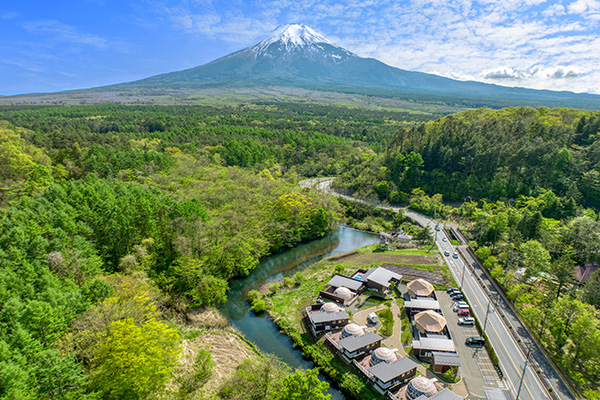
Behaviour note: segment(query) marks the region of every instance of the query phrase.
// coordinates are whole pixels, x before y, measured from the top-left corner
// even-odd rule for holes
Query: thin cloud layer
[[[172,16],[168,19],[175,29],[182,29],[190,34],[205,35],[244,47],[252,44],[267,35],[269,30],[283,23],[302,22],[322,32],[331,40],[362,56],[376,58],[396,67],[438,74],[458,79],[475,80],[512,86],[600,93],[600,32],[600,0],[552,1],[539,0],[469,1],[414,0],[410,1],[366,1],[328,2],[312,0],[282,1],[256,0],[231,7],[231,2],[213,1],[200,6],[191,3],[185,8],[178,3],[177,13],[173,13],[174,2],[153,3]]]

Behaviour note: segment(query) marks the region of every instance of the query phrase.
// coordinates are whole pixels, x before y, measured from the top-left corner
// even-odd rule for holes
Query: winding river
[[[367,233],[346,228],[339,229],[321,238],[279,252],[262,260],[249,276],[231,282],[231,289],[228,294],[227,300],[221,307],[221,311],[246,338],[254,343],[261,351],[274,354],[292,367],[305,369],[312,368],[312,363],[303,359],[300,351],[293,348],[290,338],[280,333],[274,323],[267,316],[257,316],[250,310],[249,305],[246,301],[248,291],[257,288],[265,283],[279,280],[303,270],[310,265],[324,258],[337,253],[348,252],[369,245],[378,243],[379,239],[377,235]],[[341,391],[331,388],[327,392],[332,395],[332,400],[344,399]]]

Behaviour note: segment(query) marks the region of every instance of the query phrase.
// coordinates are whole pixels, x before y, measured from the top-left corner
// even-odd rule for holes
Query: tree
[[[481,260],[481,262],[485,263],[486,260],[490,257],[491,253],[490,249],[482,247],[475,251],[475,255]]]
[[[277,358],[271,355],[265,355],[244,360],[237,368],[233,375],[224,384],[219,391],[219,396],[224,399],[233,400],[254,400],[277,399],[281,380],[288,374],[289,368]]]
[[[332,395],[325,395],[324,392],[328,389],[329,385],[327,382],[320,381],[318,377],[318,371],[315,369],[310,369],[305,372],[299,370],[294,373],[287,376],[282,380],[279,395],[279,400],[329,400]]]
[[[551,258],[549,252],[536,240],[530,240],[521,244],[519,249],[521,254],[521,262],[526,269],[525,276],[528,277],[537,276],[542,272],[548,273]]]
[[[193,366],[191,371],[184,371],[180,381],[180,388],[178,394],[182,399],[188,398],[190,394],[194,392],[201,387],[208,381],[212,374],[215,363],[212,358],[211,353],[204,349],[200,349],[195,357]]]
[[[584,285],[581,291],[581,300],[587,303],[595,306],[600,308],[600,270],[598,270],[592,274]]]
[[[152,319],[138,326],[131,317],[120,321],[115,321],[110,324],[108,337],[102,342],[97,350],[97,363],[92,373],[95,386],[104,393],[108,399],[138,399],[145,398],[150,394],[161,390],[169,379],[171,371],[180,353],[178,333],[163,323]]]

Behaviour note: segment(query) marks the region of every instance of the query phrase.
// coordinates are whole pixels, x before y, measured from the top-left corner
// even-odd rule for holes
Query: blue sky
[[[39,92],[47,92],[114,84],[201,65],[264,39],[278,24],[303,23],[323,34],[331,41],[361,56],[372,57],[400,68],[438,74],[456,79],[481,81],[503,85],[582,92],[600,93],[600,0],[509,0],[451,1],[431,0],[391,1],[357,0],[342,1],[286,0],[215,1],[205,0],[52,0],[1,2],[0,11],[0,95]]]

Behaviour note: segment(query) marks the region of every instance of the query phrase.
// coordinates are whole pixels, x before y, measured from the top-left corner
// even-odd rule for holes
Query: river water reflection
[[[279,280],[303,270],[310,265],[324,258],[334,254],[351,251],[369,245],[378,243],[379,239],[377,235],[367,233],[346,228],[341,228],[319,239],[301,244],[268,257],[261,261],[248,277],[232,281],[226,302],[222,304],[221,311],[246,338],[254,343],[261,351],[274,354],[294,368],[313,368],[312,363],[303,359],[300,351],[293,348],[291,340],[285,335],[280,334],[274,323],[267,316],[257,316],[250,310],[249,305],[246,301],[248,291],[257,288],[265,283]],[[340,391],[330,388],[328,393],[332,394],[332,399],[344,399]]]

